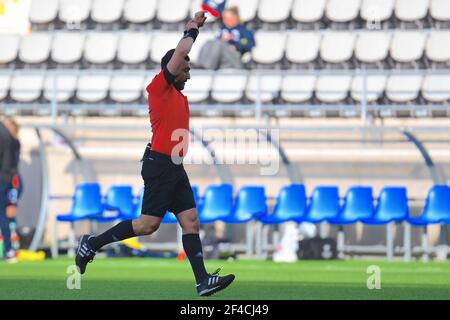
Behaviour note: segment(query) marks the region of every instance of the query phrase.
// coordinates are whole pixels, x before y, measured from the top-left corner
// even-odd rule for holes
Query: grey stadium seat
[[[10,94],[11,98],[16,101],[25,103],[28,102],[32,102],[38,99],[41,95],[44,83],[44,75],[33,74],[35,75],[17,75],[13,76],[11,83]]]
[[[307,0],[295,0],[293,6],[291,14],[294,20],[301,23],[312,23],[319,22],[323,18],[326,4],[326,0],[313,0],[315,1]]]
[[[268,65],[273,64],[280,61],[283,57],[285,51],[286,45],[286,35],[287,34],[273,31],[259,31],[255,33],[255,38],[256,46],[252,50],[252,57],[255,62]]]
[[[363,0],[361,5],[361,9],[360,14],[362,19],[366,21],[369,28],[377,28],[378,24],[390,19],[393,14],[394,10],[395,0]]]
[[[44,98],[49,101],[55,100],[62,103],[67,101],[73,97],[77,84],[77,76],[72,74],[66,74],[64,75],[57,75],[59,76],[51,75],[47,75],[44,86]],[[56,91],[54,89],[56,85]]]
[[[40,24],[45,24],[53,22],[56,18],[58,13],[59,5],[59,0],[39,0],[37,1],[31,1],[31,7],[29,13],[29,19],[31,23]]]
[[[110,76],[106,75],[96,75],[84,74],[79,77],[77,85],[77,89],[76,96],[80,101],[90,103],[100,102],[106,98],[108,91],[110,83]]]
[[[328,103],[337,103],[342,101],[346,99],[351,86],[351,81],[352,77],[348,75],[323,75],[318,78],[316,86],[316,96],[321,102]]]
[[[52,45],[51,56],[52,60],[57,63],[64,64],[70,64],[75,63],[81,60],[83,54],[85,39],[85,34],[81,32],[60,32],[55,34]]]
[[[189,103],[197,103],[205,101],[209,97],[209,93],[212,86],[212,82],[213,76],[210,74],[200,74],[194,70],[191,73],[191,79],[187,82],[185,88],[184,93],[188,98]]]
[[[292,63],[296,63],[300,64],[311,63],[318,58],[321,41],[321,34],[318,32],[290,32],[287,37],[286,46],[286,58]]]
[[[316,85],[317,77],[310,75],[285,75],[282,81],[281,90],[281,96],[284,101],[291,103],[302,103],[311,99]]]
[[[42,63],[47,61],[50,55],[51,46],[52,42],[52,38],[51,33],[43,32],[36,32],[22,37],[20,46],[19,57],[22,62],[30,64],[37,64]]]
[[[414,100],[418,97],[420,90],[422,86],[423,77],[419,75],[394,75],[389,77],[387,84],[386,91],[386,96],[392,101],[398,103],[403,103],[410,102]]]
[[[390,51],[390,55],[396,62],[405,63],[410,63],[418,61],[423,55],[427,34],[423,32],[419,31],[396,31],[393,37]]]
[[[141,95],[142,88],[144,84],[145,76],[137,75],[117,75],[112,78],[110,85],[110,95],[111,99],[119,103],[129,103],[140,99]]]
[[[138,64],[146,62],[149,57],[151,45],[151,37],[152,35],[147,32],[134,32],[130,31],[125,34],[122,34],[119,39],[118,45],[117,60],[125,64]],[[132,50],[129,49],[132,48]]]
[[[425,99],[431,102],[439,103],[448,102],[450,101],[450,75],[429,75],[425,77],[422,86],[422,94]]]
[[[283,22],[289,18],[293,2],[293,0],[279,0],[275,1],[271,0],[260,0],[257,14],[259,19],[263,22],[272,23],[279,23]]]
[[[447,63],[447,65],[450,65],[450,30],[442,31],[436,30],[430,33],[426,44],[426,48],[425,52],[428,59],[434,62],[443,63]]]
[[[368,75],[366,79],[366,95],[364,98],[364,76],[355,76],[352,81],[351,93],[351,97],[356,101],[361,102],[365,98],[368,103],[374,102],[378,100],[382,96],[387,84],[387,75]]]
[[[94,0],[91,10],[91,17],[94,22],[99,23],[112,23],[116,22],[121,18],[124,4],[124,0]]]
[[[115,33],[107,32],[93,32],[88,34],[85,44],[84,57],[89,63],[96,64],[103,64],[112,62],[115,59],[117,50],[118,42],[118,37]]]
[[[0,101],[4,100],[6,98],[10,87],[11,77],[9,74],[0,74]]]
[[[125,2],[123,17],[124,16],[125,20],[131,23],[146,23],[155,19],[158,0],[129,0]]]
[[[224,69],[216,71],[212,84],[212,90],[211,95],[214,100],[220,103],[233,103],[238,101],[242,99],[244,92],[246,88],[248,76],[247,72],[239,70],[231,70]]]
[[[391,34],[387,32],[379,31],[366,31],[358,34],[356,42],[355,51],[355,55],[358,60],[364,63],[379,63],[385,60],[388,56],[391,43]]]
[[[7,64],[12,62],[15,61],[18,55],[20,44],[20,37],[15,35],[4,34],[0,34],[0,42],[2,47],[0,51],[0,65]]]
[[[262,103],[270,103],[273,99],[278,97],[278,94],[281,88],[282,79],[281,75],[264,75],[258,81],[258,76],[254,74],[250,74],[246,90],[246,97],[251,101],[255,102],[259,100]]]
[[[70,24],[73,23],[81,23],[85,22],[88,18],[90,14],[90,10],[92,5],[92,0],[60,0],[59,17],[62,22]]]

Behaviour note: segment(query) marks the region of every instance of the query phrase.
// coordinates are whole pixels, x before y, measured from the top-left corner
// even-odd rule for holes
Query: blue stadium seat
[[[272,214],[266,214],[259,217],[259,221],[265,224],[278,224],[289,221],[298,221],[302,219],[305,214],[306,210],[306,194],[304,185],[298,184],[292,184],[282,188],[277,198],[276,203],[274,210]]]
[[[217,185],[208,186],[204,194],[202,207],[199,213],[199,217],[200,223],[210,223],[222,219],[227,216],[229,216],[232,210],[233,203],[232,188],[231,184],[223,184]]]
[[[422,213],[419,217],[413,217],[408,219],[409,223],[416,226],[424,226],[430,224],[434,224],[442,222],[450,223],[450,186],[444,185],[435,185],[429,190]]]
[[[337,186],[319,186],[314,189],[311,197],[311,201],[306,215],[303,220],[309,222],[313,223],[317,223],[321,222],[325,220],[334,218],[338,216],[340,208],[339,201],[339,191]]]
[[[356,186],[350,188],[347,192],[344,201],[343,207],[339,215],[335,218],[328,219],[327,221],[332,224],[344,225],[345,224],[351,224],[364,219],[368,219],[373,217],[374,211],[373,206],[373,202],[372,187],[366,186]]]
[[[104,211],[102,216],[94,218],[95,221],[102,222],[110,222],[119,219],[123,220],[132,219],[134,216],[135,207],[133,201],[133,193],[132,186],[126,185],[117,185],[111,187],[108,191],[105,198]]]
[[[385,224],[392,222],[401,222],[407,219],[409,211],[408,208],[408,204],[407,191],[405,187],[386,187],[381,190],[374,216],[369,219],[363,219],[362,222],[366,224],[376,225],[380,225]]]
[[[76,186],[76,189],[73,198],[72,207],[70,212],[65,214],[60,214],[56,216],[57,221],[66,222],[72,222],[91,218],[102,214],[103,210],[102,198],[101,194],[100,185],[97,183],[84,183]]]
[[[263,186],[243,186],[239,191],[236,197],[236,203],[235,207],[230,216],[223,218],[222,221],[229,223],[244,223],[257,218],[262,215],[267,214],[267,210],[265,190]]]

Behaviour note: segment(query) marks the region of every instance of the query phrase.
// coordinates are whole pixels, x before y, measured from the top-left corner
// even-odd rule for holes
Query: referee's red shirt
[[[171,84],[167,80],[162,69],[161,72],[153,78],[152,82],[147,86],[148,98],[150,121],[153,134],[151,144],[154,151],[171,156],[173,151],[175,156],[185,156],[187,152],[189,141],[189,107],[187,98]]]

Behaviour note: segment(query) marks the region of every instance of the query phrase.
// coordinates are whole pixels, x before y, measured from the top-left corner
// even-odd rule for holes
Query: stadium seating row
[[[353,32],[341,31],[313,32],[291,32],[257,31],[255,35],[256,45],[251,52],[251,62],[264,68],[314,67],[335,66],[341,68],[358,68],[362,66],[382,68],[389,68],[400,65],[417,68],[436,66],[450,67],[450,31],[434,31],[430,32],[414,31],[377,31]],[[99,66],[112,68],[131,67],[148,67],[158,65],[161,58],[168,49],[175,47],[180,38],[180,32],[130,32],[119,34],[107,32],[56,32],[36,32],[22,37],[11,35],[0,35],[2,46],[0,53],[0,66],[14,65],[15,68],[46,67],[69,67],[75,64],[84,68]],[[214,32],[203,32],[190,53],[192,62],[197,65],[200,49],[205,42],[215,37]]]
[[[318,223],[323,222],[339,225],[352,224],[358,222],[371,225],[380,225],[392,222],[401,222],[406,221],[412,225],[420,226],[445,222],[450,225],[450,186],[442,185],[435,185],[430,188],[421,215],[417,217],[409,217],[407,191],[405,187],[393,186],[383,188],[378,198],[374,200],[372,186],[353,186],[348,189],[341,204],[338,187],[334,186],[318,186],[312,192],[311,198],[307,199],[305,186],[301,184],[292,184],[283,187],[276,199],[273,212],[269,213],[267,208],[265,190],[263,186],[245,186],[240,189],[234,200],[232,186],[228,184],[208,186],[204,193],[203,197],[199,197],[198,186],[193,187],[194,195],[201,223],[209,223],[220,220],[229,223],[243,223],[256,220],[264,224],[278,224],[289,221]],[[56,216],[58,221],[74,221],[86,219],[91,219],[101,222],[109,222],[114,220],[135,218],[139,216],[142,204],[143,189],[139,194],[135,203],[131,186],[114,186],[109,189],[103,202],[100,187],[96,182],[78,185],[74,194],[72,208],[70,213]],[[173,223],[177,221],[172,213],[164,215],[163,223]]]
[[[396,74],[389,76],[384,74],[370,75],[365,78],[361,75],[352,76],[351,74],[317,76],[296,74],[267,74],[259,77],[258,73],[235,70],[224,70],[212,74],[193,70],[191,79],[186,85],[184,93],[191,103],[253,103],[257,101],[268,104],[281,102],[290,104],[313,103],[358,103],[365,100],[369,103],[408,103],[412,102],[423,103],[448,103],[450,99],[450,74],[418,75],[406,75]],[[152,70],[146,74],[118,74],[114,75],[89,73],[56,75],[51,73],[45,74],[0,74],[0,101],[26,103],[37,102],[47,103],[54,100],[60,103],[141,103],[145,104],[147,99],[146,87],[158,71]],[[363,92],[366,85],[367,92]]]
[[[243,22],[258,21],[265,23],[281,23],[290,20],[301,23],[311,23],[323,21],[329,21],[333,23],[350,23],[359,20],[384,22],[394,17],[400,22],[413,22],[423,20],[430,17],[436,21],[450,21],[450,3],[446,0],[278,0],[275,6],[273,0],[227,0],[227,6],[239,5]],[[32,24],[46,24],[60,22],[60,26],[91,21],[95,24],[111,24],[123,21],[127,23],[140,24],[155,21],[168,24],[184,22],[194,12],[199,10],[201,0],[41,0],[33,2],[29,17]]]

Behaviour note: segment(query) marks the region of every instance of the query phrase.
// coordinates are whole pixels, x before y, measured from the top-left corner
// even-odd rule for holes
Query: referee
[[[141,174],[145,185],[141,215],[138,219],[123,221],[102,234],[95,236],[83,235],[80,240],[76,257],[76,264],[81,274],[85,272],[87,263],[93,260],[96,252],[105,245],[114,242],[137,236],[150,235],[158,229],[166,211],[174,212],[183,230],[182,240],[184,249],[192,267],[196,282],[196,288],[199,296],[208,296],[227,287],[235,279],[234,275],[219,276],[217,271],[212,274],[208,274],[204,265],[202,247],[199,235],[199,223],[193,194],[189,180],[182,163],[182,159],[186,154],[189,138],[189,109],[187,98],[181,92],[190,76],[190,60],[188,55],[199,33],[199,28],[203,26],[206,19],[204,10],[196,13],[194,19],[188,22],[183,36],[175,49],[169,50],[161,60],[161,71],[147,87],[150,119],[153,134],[151,144],[148,145],[144,154]]]

